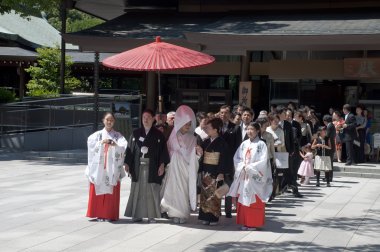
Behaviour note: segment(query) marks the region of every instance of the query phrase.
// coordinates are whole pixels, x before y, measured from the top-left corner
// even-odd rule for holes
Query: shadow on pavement
[[[240,242],[232,243],[228,242],[224,243],[213,243],[206,246],[203,250],[207,252],[216,251],[279,251],[306,251],[310,252],[331,251],[356,251],[365,252],[380,251],[380,245],[376,244],[362,245],[347,248],[338,246],[334,247],[330,246],[327,247],[308,242],[287,241],[289,242],[281,242],[277,243],[269,242]]]
[[[298,221],[296,225],[302,225],[316,227],[314,226],[326,227],[330,228],[343,230],[348,231],[353,231],[357,230],[359,226],[363,225],[366,233],[372,232],[375,237],[380,226],[380,220],[376,218],[367,217],[361,216],[356,217],[338,217],[318,219],[311,221],[306,222],[302,221]],[[365,215],[365,213],[362,214]]]
[[[360,183],[356,181],[346,181],[340,180],[338,181],[334,181],[332,182],[339,183],[354,184]],[[336,177],[339,178],[343,178],[341,177]]]

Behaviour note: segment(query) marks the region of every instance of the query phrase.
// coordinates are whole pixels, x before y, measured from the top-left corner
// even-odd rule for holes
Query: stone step
[[[334,171],[342,172],[357,173],[365,173],[380,174],[380,168],[379,168],[374,165],[373,165],[367,164],[369,165],[362,165],[358,166],[354,165],[350,166],[335,166],[334,164]]]
[[[81,149],[79,150],[74,150],[54,151],[34,151],[26,152],[26,155],[31,156],[45,157],[60,158],[72,158],[87,159],[87,150],[83,150]]]
[[[334,170],[334,177],[337,176],[346,177],[350,177],[367,178],[371,178],[380,179],[380,174],[378,173],[369,173],[351,172],[335,172]]]
[[[79,149],[77,150],[73,150],[51,151],[32,151],[24,152],[24,155],[25,159],[32,160],[36,160],[48,162],[63,163],[79,164],[83,164],[87,163],[87,150]]]
[[[25,156],[25,159],[30,160],[35,160],[47,162],[61,163],[80,164],[85,164],[88,162],[87,157],[83,158],[72,158],[66,157],[68,158],[62,157],[58,157],[42,156],[29,155]]]
[[[376,178],[380,179],[380,165],[377,163],[364,163],[348,166],[346,166],[342,163],[334,163],[334,173],[338,176],[350,177],[369,178]]]

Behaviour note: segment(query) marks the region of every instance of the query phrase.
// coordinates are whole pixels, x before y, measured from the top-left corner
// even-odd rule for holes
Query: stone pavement
[[[10,153],[0,153],[0,251],[153,251],[329,251],[380,251],[380,179],[336,177],[330,188],[325,187],[324,182],[320,188],[315,187],[315,181],[310,185],[301,187],[300,191],[306,197],[299,199],[289,194],[281,195],[267,206],[266,226],[261,231],[241,231],[235,223],[235,216],[231,219],[222,218],[219,226],[211,227],[198,224],[196,214],[192,215],[188,224],[180,225],[171,224],[166,220],[160,220],[155,224],[140,223],[136,224],[123,216],[129,193],[130,178],[123,180],[122,185],[120,213],[122,219],[113,223],[91,221],[85,217],[88,195],[88,184],[84,176],[85,165],[23,160],[20,156]]]

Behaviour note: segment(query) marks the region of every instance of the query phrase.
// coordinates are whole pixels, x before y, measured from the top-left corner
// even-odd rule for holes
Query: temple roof
[[[36,60],[37,56],[37,53],[33,51],[28,50],[18,47],[0,47],[0,59],[19,60],[27,60],[32,61]]]
[[[32,48],[45,47],[50,47],[59,46],[61,42],[61,36],[59,32],[44,19],[32,16],[27,18],[23,18],[18,14],[13,11],[11,13],[7,13],[0,15],[0,39],[11,40],[26,47]],[[78,47],[68,44],[66,45],[68,49],[75,49]]]
[[[228,46],[240,46],[241,42],[260,39],[264,39],[280,48],[282,41],[277,38],[299,38],[301,44],[303,39],[308,44],[317,43],[325,39],[331,39],[330,43],[337,43],[336,38],[342,38],[344,43],[347,38],[358,38],[357,43],[365,44],[374,42],[366,40],[368,36],[375,38],[380,37],[380,17],[377,11],[358,11],[354,12],[317,13],[288,13],[266,14],[246,14],[238,13],[220,14],[158,13],[127,13],[117,18],[86,30],[65,35],[69,42],[80,45],[83,50],[92,50],[98,48],[102,51],[116,51],[127,49],[153,40],[155,36],[161,36],[163,40],[178,44],[197,45],[200,49],[207,48],[212,44],[219,43]],[[306,41],[311,38],[314,41]],[[224,39],[219,42],[218,38]],[[256,49],[260,49],[258,44]]]

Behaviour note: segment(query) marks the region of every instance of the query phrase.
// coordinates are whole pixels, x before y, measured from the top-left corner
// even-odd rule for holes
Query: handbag
[[[284,169],[289,168],[289,153],[287,152],[275,152],[274,155],[276,167],[278,169]]]
[[[223,180],[223,185],[217,188],[214,193],[217,198],[220,199],[224,196],[229,192],[229,187],[227,183]],[[216,180],[216,185],[218,182],[218,180]]]
[[[331,160],[329,156],[321,156],[317,155],[316,157],[315,155],[314,168],[315,170],[324,171],[331,171],[332,169],[331,164]]]

